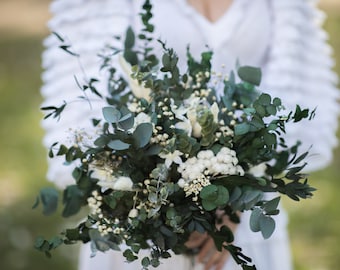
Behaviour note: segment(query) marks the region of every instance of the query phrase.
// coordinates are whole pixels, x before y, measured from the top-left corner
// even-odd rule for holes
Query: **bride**
[[[318,107],[315,120],[288,128],[287,142],[293,143],[300,139],[303,143],[302,151],[313,145],[308,167],[309,172],[326,166],[331,160],[333,147],[337,144],[335,134],[339,108],[337,103],[338,93],[335,85],[338,80],[332,71],[333,61],[330,56],[331,51],[326,41],[327,36],[320,26],[324,15],[313,5],[314,1],[302,0],[153,0],[153,21],[155,28],[155,39],[159,38],[176,51],[182,64],[186,57],[186,49],[188,44],[193,55],[197,56],[208,47],[214,51],[213,68],[216,72],[227,74],[234,68],[237,61],[244,65],[260,66],[263,71],[263,79],[260,89],[273,95],[280,97],[290,110],[297,104],[310,108]],[[49,28],[64,38],[64,43],[80,56],[73,57],[59,50],[60,41],[53,34],[45,40],[46,49],[43,55],[43,64],[44,68],[42,93],[45,105],[62,103],[80,95],[73,76],[85,81],[93,77],[102,79],[98,89],[105,89],[105,73],[98,71],[100,60],[97,55],[107,44],[120,46],[119,41],[113,37],[118,35],[123,36],[127,27],[131,25],[137,32],[141,25],[138,14],[143,0],[55,0],[50,7],[54,17],[49,22]],[[242,214],[241,223],[235,228],[236,244],[242,247],[245,254],[251,257],[259,270],[287,270],[292,269],[286,226],[287,221],[285,215],[281,214],[276,221],[277,226],[274,234],[269,240],[263,240],[261,236],[250,231],[246,214]],[[189,240],[188,246],[201,248],[198,256],[192,261],[189,257],[178,255],[164,261],[158,269],[170,269],[206,269],[227,270],[240,269],[225,252],[220,253],[214,250],[211,239],[203,235],[197,235]],[[44,144],[48,147],[56,141],[70,144],[72,133],[69,129],[83,129],[90,128],[89,117],[100,115],[101,103],[93,103],[93,109],[82,103],[74,103],[67,108],[72,116],[67,119],[63,118],[57,123],[52,120],[42,122],[46,131]],[[90,248],[85,245],[81,250],[78,270],[139,269],[139,263],[128,264],[120,254],[113,251],[90,259]],[[71,168],[62,165],[62,160],[53,159],[49,161],[48,179],[63,187],[70,182]],[[160,45],[154,41],[153,48],[161,50]]]

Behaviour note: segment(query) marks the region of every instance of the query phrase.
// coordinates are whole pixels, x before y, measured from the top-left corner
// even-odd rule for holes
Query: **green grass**
[[[56,217],[43,217],[39,210],[32,210],[31,207],[40,188],[49,184],[45,181],[46,161],[46,152],[40,143],[43,133],[39,124],[42,118],[39,108],[41,98],[39,93],[40,81],[40,55],[42,50],[41,37],[21,38],[0,39],[0,147],[1,151],[0,162],[0,268],[5,270],[28,269],[40,270],[45,269],[75,269],[76,253],[75,249],[66,247],[56,252],[52,259],[48,259],[32,248],[34,238],[40,233],[50,237],[62,229],[62,222]],[[314,198],[298,204],[286,200],[285,204],[290,214],[290,232],[292,244],[292,250],[295,262],[296,270],[308,270],[339,269],[340,259],[338,252],[338,244],[340,240],[340,212],[337,207],[340,203],[338,175],[340,163],[340,153],[339,148],[335,154],[334,162],[330,167],[311,176],[311,181],[318,189]],[[340,29],[340,12],[333,11],[325,27],[331,36],[331,43],[336,50],[336,59],[340,64],[340,37],[337,33]],[[337,70],[340,75],[339,65]]]

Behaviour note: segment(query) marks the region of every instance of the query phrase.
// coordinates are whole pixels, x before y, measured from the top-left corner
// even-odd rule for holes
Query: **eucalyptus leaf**
[[[263,209],[267,212],[271,212],[275,210],[277,210],[281,197],[277,197],[269,201],[264,204]]]
[[[245,134],[249,132],[250,130],[250,125],[247,123],[243,123],[235,125],[234,130],[236,136],[244,135]]]
[[[114,140],[110,141],[107,145],[109,147],[114,150],[124,150],[129,149],[130,145],[130,144],[125,143],[119,140]]]
[[[104,107],[102,110],[104,118],[107,122],[112,123],[117,123],[121,117],[121,115],[120,111],[113,107]]]
[[[202,200],[202,204],[203,208],[207,211],[209,211],[213,210],[217,208],[217,206],[214,202],[206,200]]]
[[[262,75],[261,70],[262,69],[254,67],[248,66],[243,66],[238,69],[238,76],[244,81],[252,84],[258,86],[260,85]]]
[[[136,147],[141,148],[147,145],[149,142],[151,138],[153,131],[153,125],[150,123],[142,123],[140,124],[139,124],[133,133],[133,137],[136,145]]]
[[[218,189],[216,185],[208,185],[201,190],[200,194],[200,198],[204,200],[207,199],[211,200],[215,200],[217,197],[217,193]]]
[[[62,214],[63,217],[69,217],[78,213],[83,204],[85,203],[83,198],[84,194],[83,193],[76,185],[70,185],[64,190],[63,197],[64,208]]]
[[[260,216],[260,218],[259,223],[261,232],[264,239],[268,239],[271,236],[275,229],[275,223],[274,219],[268,216],[262,215],[264,216]]]
[[[46,215],[50,215],[54,213],[57,209],[58,203],[59,193],[55,188],[47,187],[49,188],[45,188],[40,191],[40,199],[43,206],[43,214]]]
[[[250,217],[250,227],[253,232],[259,232],[261,230],[260,227],[260,218],[263,214],[261,210],[262,209],[256,208],[253,210],[252,211]]]

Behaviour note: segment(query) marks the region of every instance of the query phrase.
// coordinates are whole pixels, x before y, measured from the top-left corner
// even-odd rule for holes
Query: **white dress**
[[[197,56],[208,47],[214,50],[213,69],[227,74],[234,68],[237,60],[242,64],[258,66],[263,69],[263,78],[261,90],[282,98],[288,109],[294,109],[296,103],[311,108],[317,107],[316,118],[310,122],[306,121],[295,127],[289,127],[287,141],[294,144],[298,138],[304,142],[304,150],[313,145],[308,169],[312,171],[326,166],[332,158],[332,150],[336,144],[337,117],[339,112],[337,100],[339,95],[335,86],[337,79],[332,71],[333,61],[330,56],[331,50],[326,41],[328,37],[320,27],[323,16],[309,0],[235,0],[227,12],[215,23],[210,22],[197,12],[184,0],[153,0],[153,22],[156,26],[155,37],[160,38],[176,50],[180,59],[185,59],[186,48],[189,43],[192,55]],[[97,55],[105,44],[118,43],[112,37],[116,35],[122,35],[128,25],[132,25],[137,32],[141,25],[137,17],[142,0],[55,0],[50,7],[54,15],[49,24],[50,28],[65,38],[65,44],[72,45],[70,49],[81,56],[79,60],[63,52],[58,48],[59,42],[53,34],[45,40],[46,49],[42,59],[44,68],[42,94],[45,98],[44,105],[56,105],[80,95],[72,75],[77,76],[78,80],[86,80],[93,76],[102,80],[99,86],[105,91],[105,75],[97,71],[100,60]],[[286,226],[286,217],[284,212],[276,219],[277,227],[275,233],[269,240],[263,240],[261,236],[250,231],[248,223],[248,214],[242,215],[242,221],[237,230],[235,244],[242,247],[245,254],[251,257],[259,270],[292,270]],[[89,116],[100,115],[101,102],[94,101],[92,107],[82,103],[73,103],[68,109],[67,118],[62,116],[58,123],[52,120],[44,121],[43,125],[46,130],[44,144],[48,147],[56,141],[71,143],[72,132],[70,128],[75,129],[91,127]],[[85,246],[81,252],[79,270],[140,269],[139,263],[127,264],[118,252],[99,254],[94,258],[90,258],[89,246]],[[53,159],[49,161],[48,178],[61,187],[72,181],[69,176],[72,168],[63,166],[61,160]],[[198,264],[192,266],[190,258],[183,256],[175,256],[162,262],[159,270],[174,269],[180,270],[195,269],[204,269]],[[224,270],[242,269],[230,259],[225,265]],[[154,48],[161,48],[155,41]]]

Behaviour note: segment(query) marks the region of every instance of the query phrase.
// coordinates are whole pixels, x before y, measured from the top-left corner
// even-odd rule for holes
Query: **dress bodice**
[[[227,73],[235,67],[237,61],[243,64],[263,67],[270,44],[271,27],[270,18],[270,12],[268,0],[259,0],[250,2],[247,0],[234,0],[232,4],[222,17],[215,22],[211,22],[189,5],[186,0],[178,0],[170,1],[162,0],[160,1],[155,1],[153,5],[154,17],[152,21],[156,27],[154,37],[166,42],[169,47],[174,48],[179,57],[180,66],[185,66],[187,46],[190,46],[190,51],[197,59],[202,52],[210,49],[214,51],[213,60],[213,69],[218,72],[224,66],[223,70]],[[153,47],[160,48],[156,41]],[[261,10],[262,16],[258,17],[259,10]],[[138,26],[138,18],[136,15],[137,21]]]

